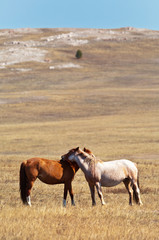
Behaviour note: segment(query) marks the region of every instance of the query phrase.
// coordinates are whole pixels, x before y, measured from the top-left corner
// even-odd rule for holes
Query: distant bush
[[[77,59],[83,58],[82,57],[82,51],[81,50],[77,50],[76,55],[75,55]]]

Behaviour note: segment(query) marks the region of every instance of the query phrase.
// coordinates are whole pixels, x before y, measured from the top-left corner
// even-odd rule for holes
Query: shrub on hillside
[[[82,51],[81,50],[77,50],[76,55],[75,55],[77,59],[83,58],[82,57]]]

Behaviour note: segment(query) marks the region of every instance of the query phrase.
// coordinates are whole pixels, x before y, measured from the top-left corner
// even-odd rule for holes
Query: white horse
[[[100,159],[96,159],[96,158],[90,150],[84,148],[83,152],[79,147],[72,149],[66,154],[62,156],[63,161],[64,160],[68,160],[74,162],[78,163],[77,164],[85,174],[85,177],[89,185],[92,199],[92,205],[96,205],[95,198],[95,185],[102,204],[103,206],[105,203],[103,197],[101,186],[108,187],[112,187],[117,185],[122,182],[124,182],[126,188],[129,194],[129,204],[132,205],[133,197],[134,197],[135,202],[140,205],[142,205],[142,202],[140,196],[139,183],[139,179],[138,170],[136,164],[128,160],[124,159],[105,162],[101,161]]]

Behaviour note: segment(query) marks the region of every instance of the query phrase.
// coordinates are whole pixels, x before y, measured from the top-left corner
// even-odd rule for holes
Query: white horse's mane
[[[92,163],[102,162],[102,160],[98,159],[94,156],[93,156],[86,152],[81,150],[80,148],[80,152],[85,156],[84,161],[85,162],[89,164],[90,165],[94,164]]]

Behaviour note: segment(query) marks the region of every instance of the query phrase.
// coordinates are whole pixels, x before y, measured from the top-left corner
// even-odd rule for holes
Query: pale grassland
[[[18,124],[9,124],[0,128],[4,140],[1,139],[2,152],[1,157],[1,167],[2,171],[1,176],[1,219],[2,221],[1,228],[2,239],[46,239],[66,239],[140,239],[157,239],[159,223],[158,203],[159,169],[158,150],[157,139],[156,118],[152,125],[153,132],[146,131],[149,126],[149,118],[144,117],[142,125],[138,116],[134,117],[130,115],[129,117],[124,116],[102,117],[91,119],[54,122]],[[51,186],[46,185],[37,180],[32,191],[32,208],[23,207],[20,201],[18,181],[19,175],[19,167],[22,160],[36,155],[55,159],[59,159],[61,154],[65,153],[70,148],[77,145],[86,146],[95,151],[93,152],[103,160],[114,159],[124,157],[131,159],[138,163],[140,174],[141,197],[144,204],[142,207],[137,206],[129,207],[128,202],[128,195],[122,184],[116,187],[108,189],[103,188],[104,197],[107,203],[105,207],[102,207],[98,198],[96,207],[91,207],[91,200],[88,186],[84,178],[83,173],[79,170],[76,175],[73,183],[73,187],[75,195],[76,206],[71,208],[69,196],[66,210],[62,208],[63,185]],[[94,137],[94,133],[94,129],[96,129],[96,133]],[[4,128],[7,135],[4,134]],[[135,129],[140,130],[136,132]]]
[[[2,232],[7,232],[6,239],[47,239],[71,239],[140,239],[157,239],[155,228],[156,228],[156,221],[157,217],[155,211],[151,212],[135,208],[131,209],[127,206],[123,206],[120,202],[120,205],[114,204],[112,209],[112,207],[108,205],[107,207],[99,207],[93,208],[89,206],[82,206],[74,208],[64,209],[53,204],[50,207],[46,205],[30,209],[19,207],[12,208],[8,207],[5,213],[2,209],[3,225]],[[148,227],[145,223],[149,217],[149,222]],[[14,223],[8,226],[8,223],[13,223]]]
[[[23,63],[11,66],[17,68],[21,67],[32,68],[29,73],[12,72],[9,67],[0,72],[0,82],[1,86],[0,95],[0,196],[0,239],[5,240],[35,240],[56,239],[65,240],[106,239],[111,240],[124,239],[157,240],[159,235],[159,210],[158,206],[159,192],[159,90],[158,50],[153,51],[158,44],[158,40],[141,40],[133,42],[98,41],[82,47],[84,53],[83,58],[80,62],[83,68],[57,71],[50,71],[46,63]],[[137,163],[140,175],[141,197],[144,205],[140,207],[135,205],[131,208],[128,204],[128,195],[122,183],[114,188],[103,188],[103,193],[106,204],[103,208],[96,193],[97,206],[92,208],[90,194],[88,185],[81,170],[78,171],[73,182],[76,206],[72,208],[69,195],[66,208],[62,208],[63,185],[48,186],[37,180],[34,185],[31,196],[32,204],[31,208],[23,206],[20,199],[19,188],[19,168],[22,161],[31,157],[38,156],[53,159],[59,159],[62,154],[66,153],[69,149],[77,146],[90,148],[94,154],[104,161],[122,158],[127,158]],[[64,54],[67,62],[78,62],[72,57],[76,48],[70,46],[57,49],[49,48],[48,56],[58,63]],[[25,35],[26,39],[38,39],[39,35]],[[43,34],[48,35],[49,30]]]

